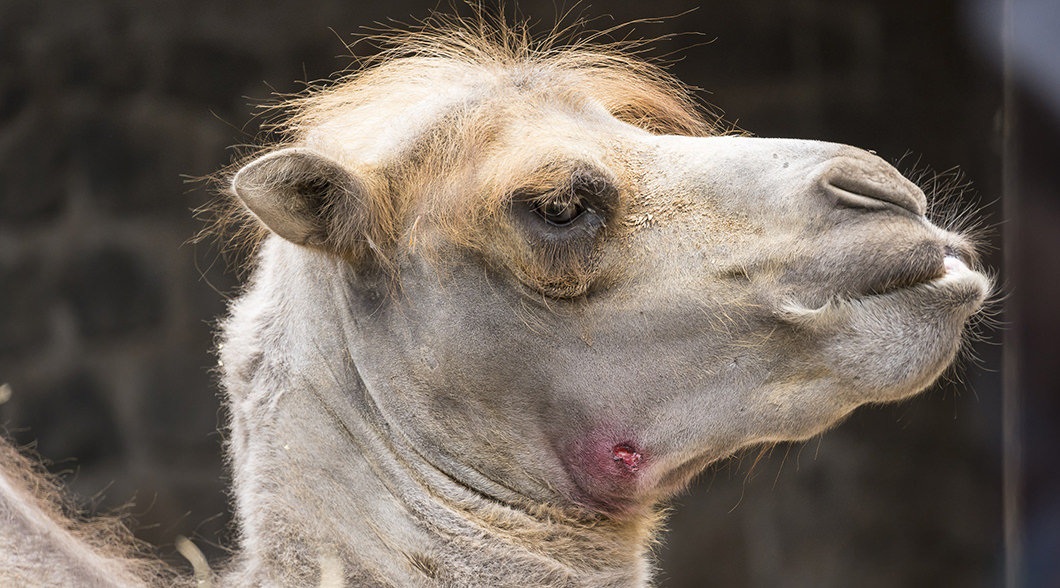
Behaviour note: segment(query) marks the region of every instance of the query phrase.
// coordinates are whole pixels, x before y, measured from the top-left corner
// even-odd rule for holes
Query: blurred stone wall
[[[13,393],[0,408],[0,422],[19,443],[32,444],[89,507],[104,511],[126,503],[140,535],[172,558],[175,534],[189,535],[216,559],[231,545],[221,456],[224,419],[211,373],[212,326],[239,282],[214,245],[188,243],[201,228],[191,211],[210,199],[201,184],[187,181],[213,172],[231,161],[229,146],[251,142],[258,131],[253,105],[350,64],[342,41],[365,24],[424,16],[433,2],[358,3],[333,0],[112,0],[105,2],[0,0],[0,379]],[[712,469],[689,494],[676,500],[669,534],[659,551],[663,587],[883,587],[992,586],[1000,575],[1000,396],[994,348],[978,344],[974,361],[939,388],[902,405],[863,409],[822,439],[747,455]],[[678,51],[674,71],[743,128],[762,134],[848,142],[875,151],[904,170],[962,168],[996,222],[999,173],[995,120],[1001,99],[997,75],[977,60],[962,28],[963,9],[956,1],[757,0],[710,4],[669,20],[636,25],[635,37],[701,32],[659,40],[657,55]],[[583,8],[600,29],[633,18],[681,14],[691,5],[670,0],[642,3],[625,0]],[[554,20],[554,2],[523,0],[521,11],[545,23]]]

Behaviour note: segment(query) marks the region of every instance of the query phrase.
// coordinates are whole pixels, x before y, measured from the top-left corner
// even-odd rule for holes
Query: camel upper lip
[[[976,273],[973,269],[978,258],[971,244],[959,239],[947,239],[942,241],[927,241],[910,249],[902,261],[882,268],[868,281],[855,286],[851,292],[856,296],[871,296],[931,283],[951,275],[960,275]]]
[[[913,268],[904,273],[879,282],[872,287],[830,294],[821,299],[788,300],[781,306],[780,315],[788,320],[805,324],[820,316],[826,316],[830,309],[846,307],[846,303],[858,301],[870,304],[874,301],[914,292],[932,295],[943,295],[951,299],[953,308],[977,308],[991,294],[992,287],[990,278],[970,266],[961,255],[948,255],[920,264],[920,272]]]
[[[946,259],[954,259],[957,263],[964,264],[959,258],[948,256],[943,258],[925,259],[918,259],[897,271],[886,273],[878,277],[876,281],[862,288],[860,294],[869,296],[884,294],[930,282],[945,276],[947,265]]]
[[[934,264],[935,270],[928,273],[911,273],[905,280],[892,280],[871,289],[859,296],[853,298],[860,298],[885,295],[908,289],[954,285],[961,283],[977,282],[982,293],[980,297],[985,297],[990,291],[989,279],[976,270],[958,254],[949,249],[942,259],[940,263]]]

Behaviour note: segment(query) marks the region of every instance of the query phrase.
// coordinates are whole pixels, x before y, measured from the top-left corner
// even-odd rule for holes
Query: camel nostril
[[[926,208],[926,198],[922,191],[892,167],[881,160],[849,157],[839,157],[827,163],[828,167],[821,177],[821,183],[827,194],[834,197],[836,205],[873,210],[883,210],[897,206],[918,216],[924,215]]]

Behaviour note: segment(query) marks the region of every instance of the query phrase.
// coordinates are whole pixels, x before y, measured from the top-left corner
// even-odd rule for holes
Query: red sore
[[[612,452],[613,459],[617,462],[622,462],[629,471],[633,472],[637,471],[642,457],[640,453],[636,452],[632,446],[626,443],[621,443],[613,447]]]

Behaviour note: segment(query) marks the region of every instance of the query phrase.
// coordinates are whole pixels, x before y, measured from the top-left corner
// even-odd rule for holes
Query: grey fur
[[[974,269],[974,253],[965,238],[936,228],[924,216],[924,195],[881,159],[851,147],[808,141],[660,136],[621,121],[596,102],[535,94],[532,108],[508,102],[525,77],[464,68],[459,87],[434,99],[428,74],[423,98],[334,110],[291,145],[266,154],[235,177],[234,194],[272,233],[261,246],[252,278],[223,325],[220,357],[231,420],[229,452],[242,551],[218,579],[218,586],[531,586],[638,587],[650,583],[649,543],[660,519],[656,507],[707,465],[750,445],[808,438],[833,425],[860,404],[904,399],[932,384],[960,348],[963,325],[989,295],[990,281]],[[24,492],[0,485],[1,533],[3,580],[60,573],[90,582],[111,567],[115,585],[127,572],[89,547],[71,556],[64,531]],[[578,224],[548,223],[539,202],[550,198],[562,203],[584,199]],[[474,140],[434,127],[457,120],[478,120],[492,132]],[[382,137],[377,129],[402,122],[424,126]],[[394,224],[390,232],[373,232],[386,217]],[[32,553],[10,546],[34,540]],[[474,162],[449,156],[474,152]]]

